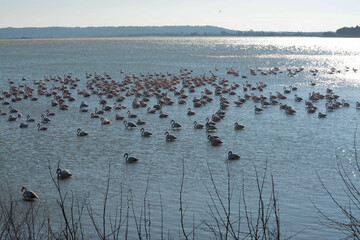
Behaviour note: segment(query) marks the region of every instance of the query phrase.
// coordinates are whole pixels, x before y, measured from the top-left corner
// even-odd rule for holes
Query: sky
[[[360,0],[273,0],[269,1],[263,0],[188,0],[127,0],[63,0],[59,1],[51,0],[0,0],[0,28],[13,27],[44,27],[59,26],[63,27],[114,26],[158,26],[181,25],[210,25],[235,30],[245,31],[249,30],[260,31],[293,31],[310,32],[335,31],[339,28],[360,25]]]

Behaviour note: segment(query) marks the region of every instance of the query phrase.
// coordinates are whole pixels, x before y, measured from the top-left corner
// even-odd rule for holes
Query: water
[[[118,194],[122,185],[124,199],[131,194],[138,218],[144,203],[144,195],[148,181],[147,199],[151,202],[152,237],[159,238],[161,221],[160,212],[160,193],[162,198],[165,234],[179,239],[180,220],[179,198],[183,161],[185,170],[183,198],[186,209],[185,224],[187,228],[209,217],[206,213],[207,203],[211,202],[207,189],[213,190],[209,174],[209,168],[221,193],[225,193],[227,180],[226,155],[229,150],[241,154],[241,160],[228,163],[232,182],[235,186],[233,207],[237,209],[237,202],[244,181],[247,202],[252,210],[257,210],[257,194],[254,167],[262,174],[267,165],[266,197],[270,190],[270,175],[273,175],[279,204],[283,236],[293,236],[299,239],[330,238],[337,239],[343,237],[341,233],[326,227],[312,202],[318,206],[330,216],[342,221],[343,217],[321,185],[316,172],[339,201],[344,204],[349,203],[336,170],[338,160],[350,174],[355,130],[359,121],[360,111],[355,109],[356,101],[360,101],[360,73],[352,72],[352,68],[360,68],[359,39],[258,37],[250,38],[217,37],[213,38],[144,37],[140,38],[0,40],[0,88],[8,91],[9,85],[8,79],[34,87],[33,80],[43,80],[45,76],[70,74],[81,79],[78,89],[85,89],[85,73],[110,74],[114,80],[121,81],[125,78],[120,69],[124,70],[126,74],[169,73],[179,75],[182,67],[193,70],[191,76],[210,75],[209,69],[221,78],[229,79],[229,84],[249,82],[255,84],[261,81],[267,85],[263,92],[247,91],[258,96],[273,93],[291,85],[298,87],[298,91],[287,95],[288,99],[281,101],[296,108],[296,115],[287,115],[275,105],[265,109],[262,114],[254,114],[254,102],[248,101],[241,107],[235,107],[233,101],[237,100],[237,96],[224,95],[231,103],[224,120],[217,124],[218,129],[214,134],[222,138],[223,146],[214,147],[208,144],[206,131],[193,129],[194,119],[201,123],[219,109],[219,96],[210,95],[215,100],[202,108],[193,108],[191,99],[200,96],[205,87],[197,88],[195,93],[188,93],[187,105],[164,106],[162,110],[170,116],[166,119],[159,119],[158,114],[147,114],[145,108],[131,109],[131,102],[134,97],[127,97],[123,104],[147,123],[144,128],[155,134],[149,138],[140,137],[139,127],[133,130],[126,130],[121,121],[115,121],[115,114],[126,115],[126,110],[112,111],[105,114],[113,123],[108,126],[101,125],[99,119],[91,119],[89,115],[99,105],[97,96],[84,99],[73,90],[76,102],[66,102],[70,107],[69,112],[50,107],[50,99],[40,95],[38,102],[23,101],[10,104],[25,116],[29,114],[38,121],[47,108],[56,113],[48,125],[48,131],[37,131],[35,122],[27,129],[19,129],[19,123],[25,119],[9,122],[5,116],[0,116],[0,176],[2,192],[12,192],[21,199],[20,190],[23,185],[36,191],[41,199],[34,204],[43,204],[53,211],[58,211],[56,191],[49,175],[48,164],[55,171],[59,160],[62,168],[70,169],[73,174],[72,179],[61,183],[62,189],[89,200],[96,211],[101,212],[109,166],[111,166],[110,197],[109,204],[111,211],[119,204],[120,198]],[[304,102],[294,102],[294,93],[307,100],[308,93],[315,91],[326,95],[326,88],[334,89],[334,93],[350,103],[350,107],[329,112],[326,119],[318,119],[316,114],[307,114]],[[249,69],[261,69],[265,71],[274,67],[280,68],[284,74],[250,76]],[[125,152],[138,157],[140,162],[127,165],[123,157]],[[245,79],[225,74],[228,66],[249,78]],[[212,236],[203,224],[197,231],[197,236],[201,238]],[[301,67],[305,70],[293,77],[287,77],[286,69],[296,69]],[[183,130],[172,130],[169,124],[172,118],[183,125]],[[178,140],[174,142],[165,142],[165,130],[177,136]],[[89,113],[79,113],[79,106],[83,99],[89,106]],[[90,136],[82,138],[76,136],[76,131],[79,127],[88,132]],[[325,99],[315,103],[320,112],[325,112]],[[245,130],[237,131],[233,129],[235,121],[245,125]],[[129,228],[132,237],[136,237],[136,228],[132,219]],[[193,116],[186,116],[188,106],[197,113]],[[341,73],[327,74],[332,67],[339,69]],[[150,98],[149,106],[156,105],[156,98]],[[317,76],[312,76],[311,69],[319,69]],[[91,222],[85,218],[85,227],[90,228]],[[244,96],[242,88],[237,88],[236,93]],[[0,105],[1,111],[8,111],[8,106]],[[359,177],[356,173],[350,176],[355,182]],[[316,82],[316,86],[310,86],[310,81]],[[206,85],[208,89],[214,90],[214,86]],[[168,95],[176,101],[171,91]],[[54,82],[47,82],[49,89]],[[233,218],[238,219],[236,209]],[[345,71],[346,66],[350,66],[350,71]],[[26,82],[21,81],[22,76],[26,78]],[[20,201],[26,207],[29,203]],[[111,103],[116,99],[106,99]]]

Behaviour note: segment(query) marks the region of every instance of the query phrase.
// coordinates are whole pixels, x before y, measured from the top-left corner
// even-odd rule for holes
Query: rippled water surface
[[[109,166],[111,175],[109,209],[119,206],[119,193],[122,185],[124,199],[131,198],[139,216],[144,205],[145,189],[150,203],[152,223],[152,236],[156,239],[160,236],[161,214],[161,201],[163,206],[165,233],[174,238],[179,238],[180,221],[179,198],[183,161],[185,170],[183,194],[183,203],[186,208],[185,221],[188,228],[210,217],[206,214],[207,203],[212,202],[207,189],[213,189],[210,181],[209,168],[219,189],[225,194],[227,179],[226,157],[229,150],[241,155],[241,160],[229,162],[229,169],[234,187],[234,209],[236,209],[243,182],[247,201],[252,211],[257,209],[257,192],[254,167],[262,174],[267,165],[267,184],[273,174],[280,209],[281,227],[284,236],[302,239],[341,239],[342,234],[325,226],[313,203],[338,220],[343,218],[321,185],[316,172],[340,202],[346,205],[347,201],[340,178],[336,171],[337,161],[341,162],[354,181],[359,181],[357,173],[352,174],[354,134],[360,115],[355,106],[360,99],[360,73],[352,70],[360,68],[360,39],[314,38],[156,38],[142,38],[4,40],[0,40],[0,88],[8,92],[10,79],[15,85],[24,84],[35,88],[34,80],[44,80],[44,77],[70,75],[80,78],[78,89],[86,89],[85,73],[110,74],[114,81],[123,81],[126,74],[170,73],[179,76],[181,67],[192,71],[191,76],[217,74],[218,81],[224,78],[229,80],[229,85],[262,82],[267,85],[263,92],[248,90],[248,94],[269,96],[269,93],[283,92],[283,87],[296,86],[298,90],[287,95],[287,99],[280,102],[293,106],[296,111],[296,115],[286,115],[277,105],[266,108],[262,114],[254,114],[254,105],[261,105],[250,100],[240,107],[234,105],[238,95],[244,96],[243,87],[235,89],[236,95],[223,94],[231,103],[226,112],[226,117],[216,125],[218,129],[213,134],[221,137],[223,142],[221,146],[214,147],[209,144],[206,131],[193,129],[194,120],[202,123],[219,109],[219,96],[209,95],[215,100],[200,108],[193,108],[192,98],[200,98],[205,87],[214,91],[216,87],[209,85],[198,87],[194,93],[184,92],[188,96],[186,105],[177,105],[177,97],[171,92],[167,93],[176,103],[171,106],[163,106],[162,111],[170,116],[161,120],[158,113],[149,115],[144,108],[132,109],[131,103],[135,96],[129,96],[122,104],[146,122],[145,128],[154,134],[149,138],[141,137],[139,127],[133,130],[126,130],[122,121],[115,121],[116,113],[127,117],[126,110],[113,110],[104,114],[113,122],[109,125],[101,125],[100,120],[90,118],[90,112],[101,107],[98,97],[94,95],[86,99],[72,90],[75,102],[66,102],[71,108],[66,112],[50,105],[50,98],[41,95],[36,103],[26,100],[10,104],[25,116],[29,114],[40,122],[40,117],[48,108],[56,114],[47,125],[48,131],[38,131],[34,122],[26,129],[19,129],[19,123],[25,121],[24,117],[14,122],[7,122],[7,116],[0,116],[0,179],[2,192],[12,192],[21,199],[20,190],[23,185],[35,190],[41,198],[34,204],[45,204],[51,209],[58,209],[56,191],[49,175],[49,162],[52,169],[56,169],[59,160],[62,168],[70,169],[73,174],[72,179],[62,182],[62,189],[89,200],[94,209],[101,211]],[[327,113],[327,118],[319,119],[316,114],[307,113],[304,102],[294,102],[294,93],[307,100],[308,94],[314,91],[325,94],[328,87],[351,105]],[[138,157],[140,162],[127,165],[123,156],[125,152]],[[205,226],[197,228],[197,236],[202,239],[212,236]],[[267,72],[275,66],[283,72],[276,75],[260,75],[261,71]],[[172,118],[183,125],[182,130],[174,130],[169,126]],[[85,101],[89,106],[89,113],[79,113],[80,101]],[[177,136],[178,140],[173,142],[165,142],[165,131]],[[88,137],[76,137],[76,128],[81,128],[89,133]],[[325,99],[315,103],[319,112],[325,112]],[[287,69],[294,70],[301,67],[305,69],[292,77],[288,76]],[[225,70],[230,67],[239,72],[239,77],[228,75]],[[135,224],[131,221],[129,229],[133,237],[137,237]],[[234,131],[235,121],[247,127],[240,131]],[[147,104],[151,106],[156,105],[157,99],[153,96]],[[189,106],[197,113],[193,116],[186,115]],[[48,90],[59,82],[45,82]],[[1,112],[9,112],[8,106],[0,105]],[[250,69],[255,69],[258,75],[250,76]],[[314,77],[310,70],[318,69],[318,74]],[[85,219],[85,226],[91,228],[91,222]],[[332,67],[339,71],[329,75]],[[107,99],[111,106],[114,99]],[[311,80],[317,86],[310,86]],[[271,189],[268,183],[266,193]],[[183,88],[180,82],[177,89]],[[234,210],[235,220],[238,213]]]

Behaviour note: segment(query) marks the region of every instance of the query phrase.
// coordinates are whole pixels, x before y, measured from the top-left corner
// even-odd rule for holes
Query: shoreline
[[[28,37],[8,38],[4,38],[0,37],[0,40],[30,40],[63,39],[105,39],[128,38],[272,38],[270,37],[279,38],[295,38],[293,37],[300,38],[352,38],[359,38],[357,37],[352,37],[330,36],[298,36],[294,35],[290,36],[275,35],[257,36],[254,35],[250,36],[238,36],[234,35],[224,36],[215,35],[201,36],[179,35],[137,35],[131,36],[133,35],[129,35],[127,36],[108,36],[104,37],[104,36],[81,37],[77,36],[69,37]]]

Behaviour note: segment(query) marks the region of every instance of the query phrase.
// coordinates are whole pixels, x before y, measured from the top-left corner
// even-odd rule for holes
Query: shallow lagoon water
[[[360,72],[354,73],[351,68],[360,68],[359,39],[315,38],[243,38],[221,37],[211,38],[146,37],[140,38],[0,40],[0,89],[8,89],[8,79],[33,86],[33,80],[42,80],[45,76],[70,74],[81,79],[78,89],[85,89],[85,73],[110,74],[113,80],[121,81],[125,78],[120,69],[124,70],[126,74],[171,73],[179,76],[181,67],[193,70],[192,76],[211,75],[210,70],[221,78],[229,79],[229,84],[249,82],[255,84],[261,81],[268,85],[263,92],[247,91],[258,96],[262,94],[266,96],[291,85],[298,87],[297,92],[292,92],[282,103],[289,104],[297,110],[296,115],[288,116],[277,106],[268,107],[262,114],[254,114],[254,102],[248,101],[241,107],[235,107],[233,101],[237,100],[237,96],[224,95],[231,103],[224,120],[217,124],[218,129],[214,134],[222,138],[223,146],[214,147],[208,144],[206,131],[193,129],[194,119],[201,123],[219,109],[219,97],[212,95],[214,101],[200,108],[193,108],[191,100],[195,97],[200,97],[204,87],[197,88],[195,93],[188,93],[187,105],[164,106],[162,111],[170,115],[168,119],[159,119],[158,114],[147,114],[145,108],[131,109],[132,97],[128,97],[123,104],[146,122],[145,128],[155,134],[149,138],[140,137],[139,128],[127,131],[121,121],[114,121],[115,114],[126,115],[127,110],[113,111],[105,114],[113,123],[103,127],[98,119],[90,119],[90,113],[78,113],[81,100],[89,104],[89,112],[100,106],[96,96],[84,99],[73,90],[76,101],[69,103],[70,111],[64,111],[50,107],[50,99],[40,95],[38,102],[23,101],[10,104],[25,115],[29,114],[38,120],[47,108],[57,113],[48,125],[48,132],[37,131],[35,123],[31,123],[29,129],[19,129],[19,121],[9,123],[6,117],[0,116],[0,168],[1,192],[10,190],[21,197],[20,188],[24,185],[36,191],[41,199],[34,204],[46,204],[51,209],[57,209],[55,189],[49,176],[48,161],[53,169],[61,160],[61,167],[70,169],[74,176],[61,184],[64,191],[72,191],[79,196],[90,196],[91,206],[101,209],[109,166],[111,166],[111,178],[110,195],[116,196],[122,186],[127,195],[130,188],[135,204],[139,209],[143,206],[143,196],[149,179],[148,199],[151,203],[153,237],[159,236],[160,216],[159,192],[161,193],[164,211],[164,228],[173,238],[179,238],[180,221],[179,206],[179,195],[183,161],[185,166],[184,204],[187,208],[186,218],[188,227],[192,227],[193,215],[196,222],[209,218],[205,213],[206,205],[210,200],[206,187],[211,188],[208,167],[212,172],[218,185],[226,187],[226,155],[229,150],[240,154],[242,159],[228,163],[234,187],[234,200],[240,195],[243,181],[246,189],[246,197],[252,209],[256,209],[257,193],[254,170],[255,165],[261,174],[266,165],[268,176],[273,175],[280,208],[281,224],[283,235],[301,239],[328,238],[337,239],[343,237],[341,233],[324,226],[312,202],[318,205],[331,216],[341,219],[341,215],[321,185],[316,172],[339,200],[345,204],[347,200],[336,169],[338,159],[350,173],[355,129],[359,121],[360,111],[355,109],[355,103],[360,100]],[[327,87],[351,104],[349,108],[342,108],[328,114],[327,118],[319,119],[316,114],[307,114],[304,102],[294,102],[295,93],[307,100],[308,93],[313,91],[325,94]],[[279,67],[283,74],[250,76],[249,68],[266,70],[274,67]],[[140,162],[127,165],[123,157],[125,152],[138,157]],[[245,79],[225,74],[228,66],[249,78]],[[301,68],[305,70],[293,77],[287,76],[286,69]],[[172,118],[183,125],[182,130],[172,130],[169,124]],[[179,137],[175,142],[165,142],[165,130]],[[196,235],[201,238],[206,238],[212,235],[201,226]],[[75,135],[78,127],[90,133],[88,137],[80,138]],[[235,131],[232,126],[236,122],[246,125],[246,130]],[[315,103],[320,112],[325,112],[325,99]],[[186,116],[188,106],[197,113],[193,116]],[[327,74],[332,67],[339,69],[341,73]],[[115,197],[110,202],[110,208],[119,205]],[[130,225],[130,230],[135,238],[136,226]],[[312,76],[311,69],[319,69],[317,76]],[[150,98],[149,106],[156,104],[156,99]],[[243,96],[243,90],[239,87],[235,92]],[[7,111],[8,107],[0,104],[1,111]],[[310,81],[316,82],[317,86],[310,86]],[[350,66],[350,71],[345,72],[345,66]],[[48,82],[46,86],[51,87],[54,82]],[[171,91],[168,95],[176,100]],[[26,82],[21,81],[22,76],[26,78]],[[214,90],[209,84],[206,88]],[[107,99],[111,103],[116,99]]]

